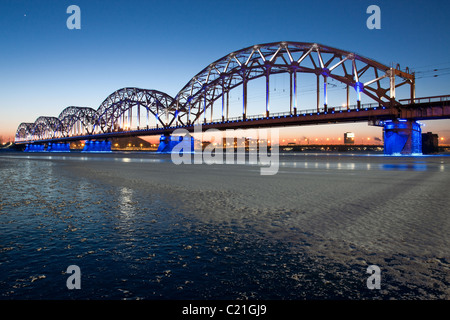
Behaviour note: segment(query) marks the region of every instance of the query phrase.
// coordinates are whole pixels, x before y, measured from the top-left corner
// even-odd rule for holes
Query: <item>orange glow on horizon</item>
[[[280,145],[289,143],[301,145],[312,144],[344,144],[344,133],[349,132],[354,132],[355,136],[354,141],[355,144],[360,144],[383,145],[383,129],[380,127],[369,126],[364,122],[359,123],[322,125],[309,125],[294,127],[282,127],[278,128],[279,138]],[[436,120],[436,122],[431,121],[427,125],[427,129],[422,129],[422,133],[431,132],[438,134],[441,145],[447,145],[449,140],[446,134],[444,124],[448,126],[448,121],[440,120]],[[0,128],[0,143],[14,142],[15,136],[15,132],[6,127]],[[140,136],[140,138],[152,144],[159,144],[160,135],[154,136]],[[251,130],[248,130],[250,138],[257,138],[257,136]],[[246,130],[242,130],[241,134],[246,135]],[[437,125],[441,122],[442,129]],[[204,139],[207,140],[207,134]],[[269,139],[270,137],[270,128],[269,131]],[[436,123],[436,126],[432,125]]]

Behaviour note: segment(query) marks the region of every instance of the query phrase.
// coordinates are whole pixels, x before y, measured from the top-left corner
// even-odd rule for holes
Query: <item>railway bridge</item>
[[[401,70],[400,66],[388,66],[355,53],[315,43],[293,42],[277,42],[256,45],[232,52],[211,63],[198,73],[173,97],[159,90],[130,87],[119,89],[108,96],[97,109],[81,106],[68,106],[57,116],[40,116],[33,122],[22,122],[16,130],[15,144],[26,144],[25,151],[69,151],[70,141],[86,140],[85,151],[111,151],[110,138],[119,137],[161,135],[161,144],[167,144],[176,129],[183,128],[192,133],[201,126],[201,130],[216,129],[222,130],[295,126],[318,124],[328,124],[363,121],[383,128],[384,148],[386,154],[401,154],[408,155],[421,153],[421,120],[450,119],[450,95],[416,98],[415,93],[415,74],[407,69]],[[281,77],[287,83],[284,102],[273,107],[274,84]],[[263,101],[252,98],[255,91],[263,95]],[[307,96],[304,91],[305,84],[312,87]],[[313,92],[313,101],[307,99]]]

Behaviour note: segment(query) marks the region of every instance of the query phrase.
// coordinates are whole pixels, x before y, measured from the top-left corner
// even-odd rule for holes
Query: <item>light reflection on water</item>
[[[441,164],[438,166],[420,163],[405,164],[403,163],[399,164],[391,163],[374,163],[376,164],[368,163],[342,162],[324,162],[320,161],[311,163],[312,162],[286,161],[282,161],[278,164],[282,167],[298,168],[309,169],[314,168],[314,169],[337,170],[364,170],[369,171],[374,170],[393,171],[391,170],[406,171],[422,171],[433,170],[435,169],[441,171],[441,172],[445,170],[445,165]]]
[[[441,160],[438,166],[433,160],[439,157],[447,157],[447,155],[425,155],[403,156],[387,156],[377,153],[371,154],[335,153],[280,153],[278,154],[273,154],[270,161],[278,161],[279,167],[286,167],[304,169],[347,170],[375,170],[390,171],[394,170],[403,171],[418,171],[437,170],[441,172],[445,171],[446,164]],[[127,163],[155,163],[172,162],[170,155],[166,154],[162,155],[150,152],[146,153],[130,153],[112,152],[105,156],[98,154],[89,155],[76,153],[65,155],[46,155],[42,154],[30,155],[0,155],[0,157],[39,160],[104,161],[113,161]],[[263,166],[271,164],[247,158],[245,164],[253,166]],[[223,164],[227,160],[224,154]]]
[[[381,167],[381,169],[386,170],[391,170],[410,171],[424,171],[428,170],[428,166],[424,164],[382,164]]]
[[[125,219],[131,218],[134,213],[135,209],[135,207],[133,203],[133,190],[129,188],[125,187],[121,187],[120,189],[119,204],[120,211],[123,215],[122,217]]]

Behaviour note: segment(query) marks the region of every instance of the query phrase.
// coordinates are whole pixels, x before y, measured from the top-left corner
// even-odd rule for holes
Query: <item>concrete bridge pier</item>
[[[46,147],[45,144],[36,144],[32,143],[30,144],[26,144],[24,151],[25,152],[42,152],[46,151]]]
[[[178,136],[174,136],[166,134],[162,134],[160,138],[160,142],[157,151],[159,153],[172,153],[175,146],[176,146],[181,143],[183,145],[179,146],[178,146],[177,150],[183,150],[183,152],[194,152],[194,138],[189,135],[184,136],[186,137]]]
[[[105,140],[85,140],[85,145],[82,151],[83,152],[111,152],[111,141]]]
[[[388,120],[384,122],[384,128],[383,132],[384,140],[384,155],[422,155],[422,140],[421,127],[418,122],[413,120],[398,119],[396,120]]]
[[[70,152],[70,143],[49,143],[47,149],[48,152]]]

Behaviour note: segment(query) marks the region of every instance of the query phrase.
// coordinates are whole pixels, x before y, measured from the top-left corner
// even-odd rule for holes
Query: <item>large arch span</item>
[[[290,96],[289,111],[295,114],[298,104],[297,75],[303,73],[315,75],[317,80],[317,99],[316,108],[327,107],[328,94],[327,87],[327,79],[333,79],[347,86],[347,107],[350,103],[349,98],[349,90],[355,90],[357,97],[356,104],[361,104],[362,94],[367,97],[366,101],[374,102],[386,107],[399,105],[395,92],[397,88],[406,84],[410,86],[411,99],[414,98],[415,86],[414,75],[383,64],[355,53],[315,43],[291,42],[277,42],[251,46],[231,53],[210,64],[197,74],[182,88],[175,98],[177,104],[175,108],[179,110],[178,119],[182,124],[188,124],[206,120],[208,112],[216,101],[220,100],[222,119],[226,119],[228,102],[228,93],[237,86],[242,86],[242,117],[247,117],[247,86],[248,82],[261,77],[265,78],[266,94],[265,109],[263,113],[268,114],[270,110],[270,76],[274,74],[288,73],[290,80]],[[321,79],[324,86],[319,85]],[[322,98],[323,106],[319,102]]]
[[[400,104],[396,94],[396,89],[403,86],[409,86],[410,99],[415,99],[415,79],[414,74],[391,67],[352,52],[314,43],[284,41],[255,45],[232,52],[211,63],[189,80],[174,98],[162,91],[129,87],[117,90],[108,96],[97,109],[86,107],[66,107],[58,117],[40,117],[33,123],[21,123],[16,132],[16,141],[35,140],[51,137],[60,137],[128,130],[132,128],[143,129],[153,126],[160,127],[182,126],[211,121],[218,108],[222,121],[227,120],[230,113],[229,95],[232,90],[240,90],[241,103],[238,113],[244,121],[248,116],[248,84],[253,80],[262,79],[264,84],[265,101],[259,113],[267,117],[271,112],[271,75],[286,74],[289,79],[289,101],[284,111],[295,115],[299,108],[299,100],[303,99],[299,92],[298,81],[299,74],[307,74],[313,77],[317,95],[315,106],[316,110],[327,110],[330,95],[328,84],[330,80],[340,83],[346,88],[346,105],[366,103],[375,103],[381,106],[394,108]],[[350,93],[354,96],[356,101],[350,101]]]

